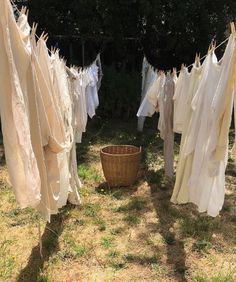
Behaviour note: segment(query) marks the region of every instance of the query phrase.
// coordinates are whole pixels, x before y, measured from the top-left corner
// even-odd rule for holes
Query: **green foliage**
[[[135,116],[140,98],[141,84],[141,78],[140,74],[143,51],[151,64],[160,69],[166,70],[175,67],[179,67],[183,63],[189,64],[193,62],[196,51],[205,54],[211,41],[215,38],[219,42],[226,38],[225,32],[230,20],[234,20],[236,12],[236,2],[232,0],[220,0],[212,1],[198,0],[197,5],[195,0],[184,0],[180,1],[172,0],[167,1],[161,0],[121,0],[117,1],[103,0],[73,0],[69,1],[59,0],[16,0],[17,6],[26,5],[30,10],[30,22],[39,22],[38,34],[45,30],[49,35],[48,45],[58,45],[61,49],[62,55],[66,57],[69,63],[82,65],[83,60],[85,65],[89,65],[95,58],[97,53],[101,52],[104,69],[104,77],[100,93],[101,98],[99,110],[99,114],[111,117],[126,117]],[[225,46],[217,50],[221,56]],[[82,44],[84,48],[84,61],[82,57]]]
[[[140,74],[138,71],[128,71],[124,68],[117,70],[114,64],[104,68],[104,75],[102,83],[100,98],[100,102],[99,113],[104,116],[111,117],[124,117],[129,118],[137,108],[137,105],[140,99],[140,91],[141,87]],[[127,139],[127,135],[125,138]]]

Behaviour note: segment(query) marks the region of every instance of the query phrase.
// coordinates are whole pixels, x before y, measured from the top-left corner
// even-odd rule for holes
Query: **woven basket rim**
[[[127,156],[133,156],[141,154],[142,150],[142,147],[141,146],[139,147],[132,145],[109,145],[107,146],[102,148],[100,151],[101,154],[114,157]],[[138,148],[139,150],[138,152],[123,154],[115,154],[109,153],[102,151],[105,149],[110,147],[129,147]]]

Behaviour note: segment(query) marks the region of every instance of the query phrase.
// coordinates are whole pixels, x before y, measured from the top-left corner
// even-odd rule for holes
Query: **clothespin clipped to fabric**
[[[48,33],[46,33],[43,31],[40,37],[40,39],[44,40],[45,42],[45,44],[48,39]]]
[[[210,44],[208,50],[208,54],[213,52],[215,50],[216,44],[215,40],[213,39]]]
[[[200,65],[200,52],[199,54],[197,53],[196,52],[195,60],[195,64],[198,68]]]
[[[178,70],[174,67],[173,66],[172,74],[175,75],[176,75],[177,71]]]
[[[38,23],[33,22],[31,30],[31,34],[34,35],[36,34],[37,26],[38,28]]]
[[[21,10],[20,11],[21,16],[22,15],[26,15],[28,19],[29,12],[29,8],[28,10],[26,6],[22,6]]]
[[[201,55],[202,54],[198,53],[198,59],[197,57],[198,66],[201,66]]]
[[[235,26],[234,22],[230,22],[230,24],[231,34],[235,35],[236,33]]]
[[[23,14],[25,14],[26,7],[24,6],[22,6],[20,12],[21,16]]]
[[[184,70],[184,69],[186,66],[183,62],[181,65],[181,71]]]

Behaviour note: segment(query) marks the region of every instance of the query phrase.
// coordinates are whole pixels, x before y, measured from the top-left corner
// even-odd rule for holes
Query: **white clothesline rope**
[[[218,45],[215,47],[214,46],[214,50],[218,49],[219,47],[223,45],[223,44],[229,40],[229,37],[228,37]],[[207,54],[202,57],[198,59],[201,61],[207,57]],[[194,63],[191,64],[186,67],[187,68],[188,68],[194,65]],[[182,71],[180,70],[177,72],[175,73],[179,73]],[[213,43],[213,40],[212,41]]]

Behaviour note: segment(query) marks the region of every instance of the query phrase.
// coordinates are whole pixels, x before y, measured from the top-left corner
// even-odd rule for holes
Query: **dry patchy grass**
[[[236,282],[236,228],[235,183],[236,169],[232,159],[229,159],[229,164],[227,172],[227,187],[225,204],[220,216],[216,218],[211,218],[197,212],[193,205],[174,206],[169,202],[174,183],[166,181],[163,176],[163,163],[162,142],[155,131],[155,126],[149,123],[144,134],[136,134],[135,129],[136,123],[112,122],[104,124],[92,123],[84,138],[83,144],[78,146],[78,152],[79,174],[84,184],[80,192],[83,200],[83,205],[76,207],[69,205],[64,208],[61,213],[53,217],[51,224],[46,224],[41,220],[43,251],[43,258],[39,256],[38,227],[39,218],[33,209],[20,210],[16,205],[12,191],[7,182],[7,172],[5,166],[1,165],[0,176],[0,281],[35,282],[86,281],[171,281],[220,282]],[[142,163],[139,178],[136,184],[131,187],[111,189],[105,186],[99,158],[99,150],[106,144],[127,144],[142,145],[144,150]],[[178,139],[176,139],[176,153],[178,150]]]

